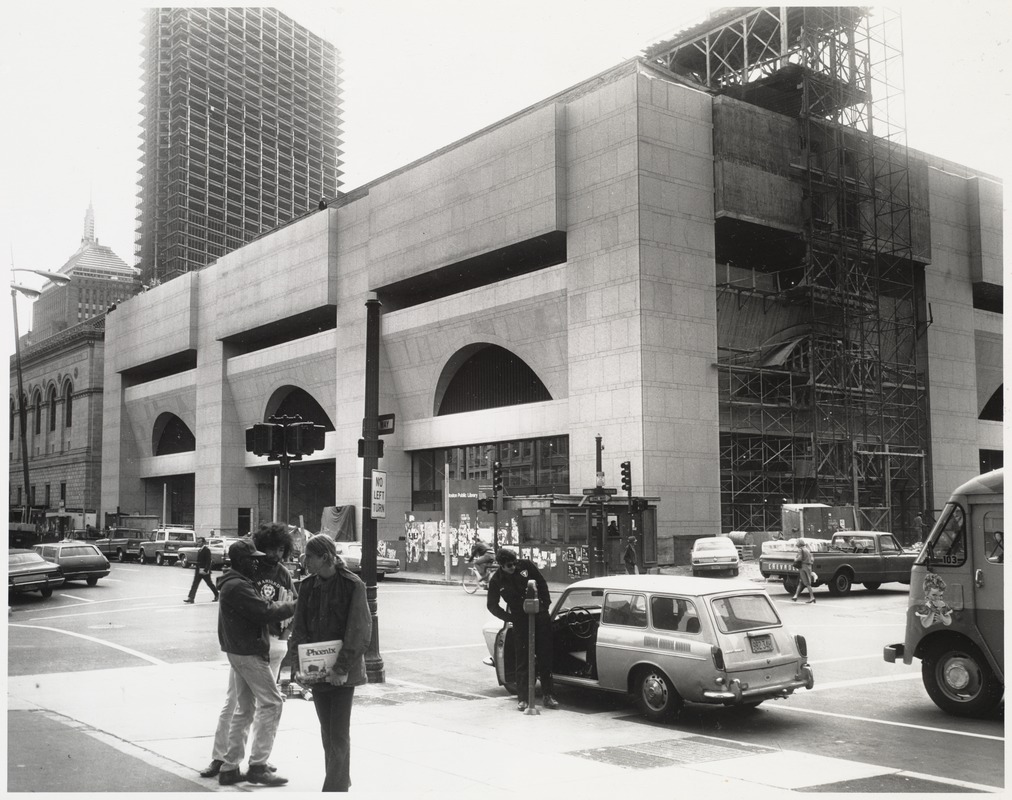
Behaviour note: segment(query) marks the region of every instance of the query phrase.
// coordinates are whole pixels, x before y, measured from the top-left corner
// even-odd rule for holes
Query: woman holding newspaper
[[[372,637],[372,620],[367,603],[365,586],[359,578],[347,570],[337,554],[333,540],[324,534],[317,534],[306,543],[305,564],[309,575],[301,583],[289,648],[300,657],[296,679],[302,686],[311,686],[316,710],[320,722],[326,772],[322,791],[348,791],[350,784],[350,718],[355,686],[366,684],[365,653]]]

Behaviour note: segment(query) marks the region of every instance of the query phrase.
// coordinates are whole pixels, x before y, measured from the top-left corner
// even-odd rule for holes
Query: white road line
[[[817,715],[896,727],[908,728],[917,730],[961,736],[1002,742],[1006,739],[1002,736],[995,736],[915,724],[875,719],[853,715],[843,714],[813,709],[801,708],[794,706],[778,705],[775,709],[791,712]]]
[[[384,649],[382,653],[387,654],[433,652],[445,650],[477,648],[487,649],[487,645],[483,643],[476,643],[472,644],[466,644],[445,646],[407,649],[389,650]]]
[[[163,661],[135,650],[91,636],[61,629],[42,626],[26,625],[9,623],[9,627],[15,627],[38,630],[44,630],[62,634],[82,639],[101,645],[132,655],[155,665],[162,666],[168,665],[168,662]]]
[[[80,597],[64,593],[61,593],[61,596],[73,599],[88,604],[96,602],[92,599]]]
[[[29,618],[26,622],[31,622],[44,621],[100,615],[106,615],[111,613],[122,614],[132,612],[145,612],[167,608],[164,606],[136,606],[125,609],[109,609],[97,611],[80,612],[58,615],[52,615],[41,617]]]

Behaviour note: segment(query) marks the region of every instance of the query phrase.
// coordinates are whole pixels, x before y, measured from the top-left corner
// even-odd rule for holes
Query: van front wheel
[[[634,688],[637,705],[642,714],[650,720],[656,722],[665,722],[674,717],[680,710],[683,704],[682,700],[664,672],[653,666],[640,669],[634,681]]]
[[[937,706],[948,713],[958,716],[978,717],[986,715],[998,705],[1003,694],[1003,687],[994,674],[979,649],[970,643],[940,643],[925,654],[922,660],[922,679],[928,695]]]

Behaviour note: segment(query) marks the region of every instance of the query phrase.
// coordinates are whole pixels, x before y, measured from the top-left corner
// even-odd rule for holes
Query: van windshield
[[[963,508],[958,503],[948,502],[916,561],[917,565],[936,565],[959,566],[965,563],[967,555],[966,544],[965,515]]]

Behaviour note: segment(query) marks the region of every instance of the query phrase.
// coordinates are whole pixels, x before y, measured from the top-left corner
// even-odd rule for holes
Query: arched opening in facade
[[[276,390],[268,402],[265,410],[264,421],[268,421],[272,417],[289,417],[300,416],[302,421],[311,422],[323,426],[327,432],[335,431],[335,427],[329,416],[319,403],[306,391],[296,386],[286,385]]]
[[[553,400],[551,394],[537,375],[520,357],[500,346],[485,342],[468,345],[455,353],[446,364],[438,382],[434,400],[434,415],[436,416]]]
[[[981,412],[979,416],[979,420],[990,421],[995,421],[999,422],[1003,421],[1003,385],[1000,385],[991,396]]]
[[[69,381],[65,384],[64,391],[64,402],[65,406],[64,410],[65,424],[65,428],[71,428],[73,423],[73,405],[72,401],[73,389],[72,383]]]
[[[186,424],[175,414],[164,412],[156,419],[152,433],[152,454],[157,456],[196,451],[195,437]]]

